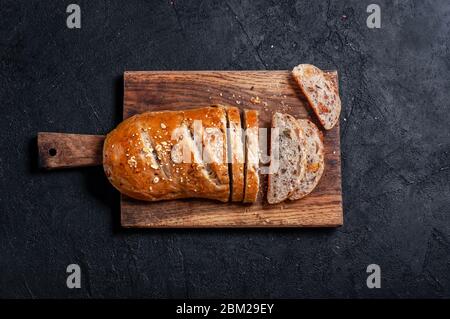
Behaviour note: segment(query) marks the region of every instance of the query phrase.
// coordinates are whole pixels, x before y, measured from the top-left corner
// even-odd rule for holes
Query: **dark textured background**
[[[446,1],[378,1],[382,9],[382,29],[368,29],[366,7],[373,1],[174,1],[8,1],[0,0],[0,101],[1,105],[0,202],[0,297],[450,297],[450,3]],[[119,228],[119,197],[104,177],[101,167],[54,172],[42,172],[37,169],[36,132],[47,131],[105,134],[121,120],[121,76],[124,70],[243,69],[289,69],[299,63],[313,63],[324,69],[339,69],[343,105],[341,135],[345,225],[337,230],[303,229],[269,230],[126,230]],[[82,10],[82,30],[70,30],[65,26],[67,4],[77,2]],[[66,265],[77,262],[83,270],[82,289],[66,289]],[[382,289],[366,288],[366,266],[372,263],[380,264],[382,272]]]

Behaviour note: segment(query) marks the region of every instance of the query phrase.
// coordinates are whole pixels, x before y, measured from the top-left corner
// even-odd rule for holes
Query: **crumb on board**
[[[260,98],[257,96],[255,97],[253,97],[250,99],[251,103],[256,104],[260,104],[261,102]]]

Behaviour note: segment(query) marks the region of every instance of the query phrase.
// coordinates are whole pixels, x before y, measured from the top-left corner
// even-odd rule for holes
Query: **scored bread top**
[[[291,200],[297,200],[311,193],[318,183],[324,171],[325,162],[324,159],[324,149],[322,132],[317,127],[314,123],[306,119],[298,119],[299,125],[303,128],[304,136],[306,143],[305,149],[306,155],[306,169],[304,177],[300,181],[295,191],[289,198]]]
[[[106,175],[112,184],[122,193],[136,199],[151,201],[193,197],[215,199],[225,202],[229,200],[230,191],[227,158],[226,113],[224,108],[219,106],[177,111],[170,111],[148,112],[133,116],[124,121],[108,134],[105,140],[103,152],[103,164]]]
[[[341,110],[341,101],[338,93],[338,89],[337,85],[330,76],[315,66],[308,64],[300,64],[293,69],[292,74],[319,120],[323,127],[328,130],[334,127],[338,121]]]
[[[252,203],[256,202],[259,190],[260,181],[259,178],[259,113],[255,110],[245,109],[244,112],[245,145],[246,152],[245,157],[245,178],[244,203]]]
[[[238,201],[242,201],[244,196],[244,147],[240,113],[238,107],[226,107],[227,112],[229,133],[228,137],[229,153],[229,162],[231,165],[231,200],[236,202]]]

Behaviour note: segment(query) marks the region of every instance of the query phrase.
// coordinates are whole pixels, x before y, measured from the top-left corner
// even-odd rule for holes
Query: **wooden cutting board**
[[[237,203],[222,203],[210,200],[192,199],[155,202],[151,203],[134,200],[125,196],[121,197],[121,223],[123,227],[160,228],[254,227],[335,227],[343,224],[339,125],[328,131],[324,131],[325,157],[325,172],[315,190],[305,198],[295,201],[288,201],[275,205],[268,205],[265,199],[267,176],[262,175],[262,185],[258,202],[252,205]],[[317,124],[318,123],[310,111],[302,94],[288,71],[150,71],[146,72],[124,72],[124,100],[123,119],[145,111],[168,110],[175,110],[220,104],[231,105],[241,108],[257,109],[260,113],[260,127],[270,128],[272,114],[277,111],[290,114],[298,118],[309,118]],[[41,166],[49,168],[94,165],[101,164],[101,145],[104,137],[88,135],[81,136],[55,135],[59,133],[39,133],[38,138]],[[329,72],[333,77],[337,82],[337,72]],[[84,149],[84,154],[80,154],[79,148]],[[50,156],[50,150],[58,152]]]

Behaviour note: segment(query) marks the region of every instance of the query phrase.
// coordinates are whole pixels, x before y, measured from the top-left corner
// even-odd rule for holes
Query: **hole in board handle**
[[[50,148],[48,151],[49,155],[53,157],[54,156],[57,154],[57,150],[54,148]]]

